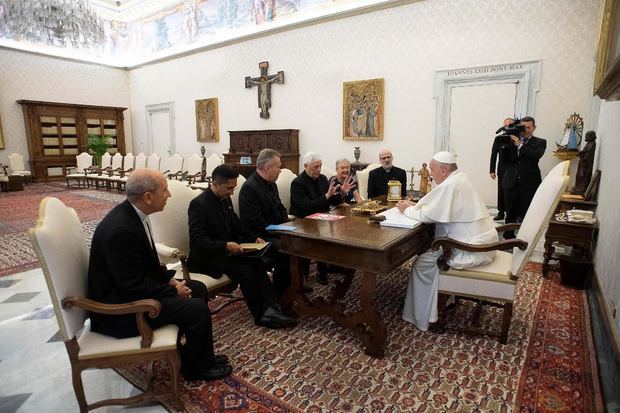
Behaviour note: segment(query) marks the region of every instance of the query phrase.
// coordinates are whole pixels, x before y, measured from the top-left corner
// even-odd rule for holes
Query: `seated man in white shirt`
[[[429,164],[431,174],[437,186],[416,204],[410,201],[399,201],[397,208],[408,217],[427,223],[436,223],[436,237],[449,237],[462,242],[473,244],[484,244],[498,242],[498,236],[490,216],[481,198],[466,175],[458,169],[455,155],[445,151],[435,154]],[[442,255],[442,251],[429,251],[417,257],[413,265],[402,315],[404,320],[414,324],[419,330],[427,331],[430,323],[438,320],[437,304],[439,273],[437,259]],[[469,252],[456,250],[447,262],[452,268],[463,269],[491,262],[496,252]]]

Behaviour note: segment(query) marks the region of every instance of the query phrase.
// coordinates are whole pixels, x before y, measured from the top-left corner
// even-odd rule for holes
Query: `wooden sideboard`
[[[282,168],[286,168],[297,174],[299,173],[299,129],[274,129],[272,130],[261,130],[229,131],[230,139],[230,144],[229,153],[224,154],[225,159],[225,163],[233,166],[243,175],[247,178],[256,167],[256,159],[261,150],[267,148],[277,150],[281,155]],[[247,164],[241,164],[241,157],[249,157],[251,162]]]
[[[88,134],[109,137],[108,143],[109,147],[108,152],[115,155],[116,151],[125,154],[124,116],[123,112],[127,108],[22,100],[16,101],[22,105],[31,165],[34,177],[39,181],[44,181],[63,178],[68,168],[76,165],[76,155],[82,152],[88,152]]]

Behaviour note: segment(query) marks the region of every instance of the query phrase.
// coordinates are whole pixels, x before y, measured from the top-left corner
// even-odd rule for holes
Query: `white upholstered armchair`
[[[180,359],[177,349],[178,328],[174,325],[168,325],[153,331],[145,320],[146,315],[157,318],[161,305],[155,300],[149,299],[120,304],[105,304],[87,299],[88,249],[79,219],[75,211],[56,198],[47,197],[41,201],[38,221],[35,228],[30,229],[30,237],[42,267],[62,337],[66,347],[71,365],[74,390],[80,410],[84,412],[104,406],[130,404],[152,400],[157,401],[168,398],[173,398],[177,409],[182,410],[183,404],[178,394]],[[125,364],[148,362],[147,377],[147,390],[143,393],[126,398],[99,401],[91,404],[87,403],[81,376],[82,370],[120,367]],[[119,339],[90,331],[88,312],[107,314],[136,314],[138,325],[141,335],[136,337]],[[152,388],[152,363],[156,360],[165,360],[170,370],[170,388],[157,395]]]
[[[364,200],[368,200],[368,186],[369,172],[374,169],[382,166],[376,163],[371,163],[364,169],[356,173],[358,189],[360,195]]]
[[[559,202],[561,196],[568,184],[568,160],[555,166],[541,183],[521,224],[510,224],[498,227],[498,231],[518,229],[518,238],[487,245],[470,245],[447,238],[436,239],[431,246],[435,251],[443,247],[443,255],[437,260],[440,268],[439,289],[439,306],[441,322],[443,323],[442,310],[448,295],[453,295],[500,302],[504,308],[502,329],[500,335],[500,340],[503,345],[507,342],[512,313],[512,305],[517,281],[535,246],[546,227]],[[446,263],[454,249],[476,252],[498,250],[492,263],[463,270],[452,269]],[[500,250],[513,249],[512,253]]]
[[[278,188],[279,195],[282,203],[288,212],[290,208],[290,193],[291,185],[292,181],[297,177],[290,169],[285,168],[281,170],[280,174],[277,179],[276,184]]]
[[[31,171],[30,171],[25,168],[24,157],[20,154],[16,153],[12,153],[8,158],[9,166],[11,171],[11,175],[18,175],[26,177],[26,182],[32,182],[32,175]]]
[[[190,273],[186,265],[186,261],[189,251],[188,207],[191,200],[203,191],[189,188],[186,182],[174,180],[168,180],[168,188],[171,195],[163,211],[155,213],[149,216],[152,228],[156,249],[162,264],[168,264],[173,269],[177,271],[175,278],[192,279],[204,283],[207,287],[210,297],[235,288],[229,278],[225,275],[220,278],[214,278],[204,274]]]

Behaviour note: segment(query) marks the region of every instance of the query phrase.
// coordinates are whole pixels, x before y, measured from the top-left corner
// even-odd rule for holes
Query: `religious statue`
[[[596,149],[596,133],[593,131],[588,131],[585,136],[586,144],[580,152],[579,150],[579,161],[574,192],[583,196],[591,180],[595,153]]]
[[[267,61],[258,63],[261,71],[261,76],[256,78],[252,78],[249,76],[245,77],[245,87],[250,88],[253,86],[258,86],[258,106],[261,108],[260,117],[264,119],[268,119],[270,115],[268,110],[271,106],[271,83],[277,83],[281,84],[284,83],[284,72],[280,71],[273,75],[267,75],[269,65]]]
[[[430,187],[430,179],[429,181],[430,174],[426,163],[422,163],[422,167],[418,172],[419,177],[420,175],[420,196],[423,196],[429,192],[431,188]]]

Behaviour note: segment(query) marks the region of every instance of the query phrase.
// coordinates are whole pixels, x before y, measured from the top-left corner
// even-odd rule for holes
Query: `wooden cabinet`
[[[282,168],[286,168],[297,174],[299,173],[299,130],[295,129],[283,129],[279,130],[259,130],[237,131],[229,131],[230,139],[230,144],[229,153],[224,154],[226,163],[233,166],[242,174],[247,177],[256,168],[256,159],[261,150],[267,148],[274,149],[281,153]],[[241,164],[240,160],[244,157],[250,158],[250,164]]]
[[[43,181],[63,178],[66,174],[67,168],[76,166],[76,157],[79,153],[88,151],[88,134],[94,134],[108,137],[109,151],[112,155],[118,152],[125,153],[124,119],[123,112],[127,108],[119,107],[97,106],[24,100],[17,100],[22,106],[32,171],[36,180]]]

